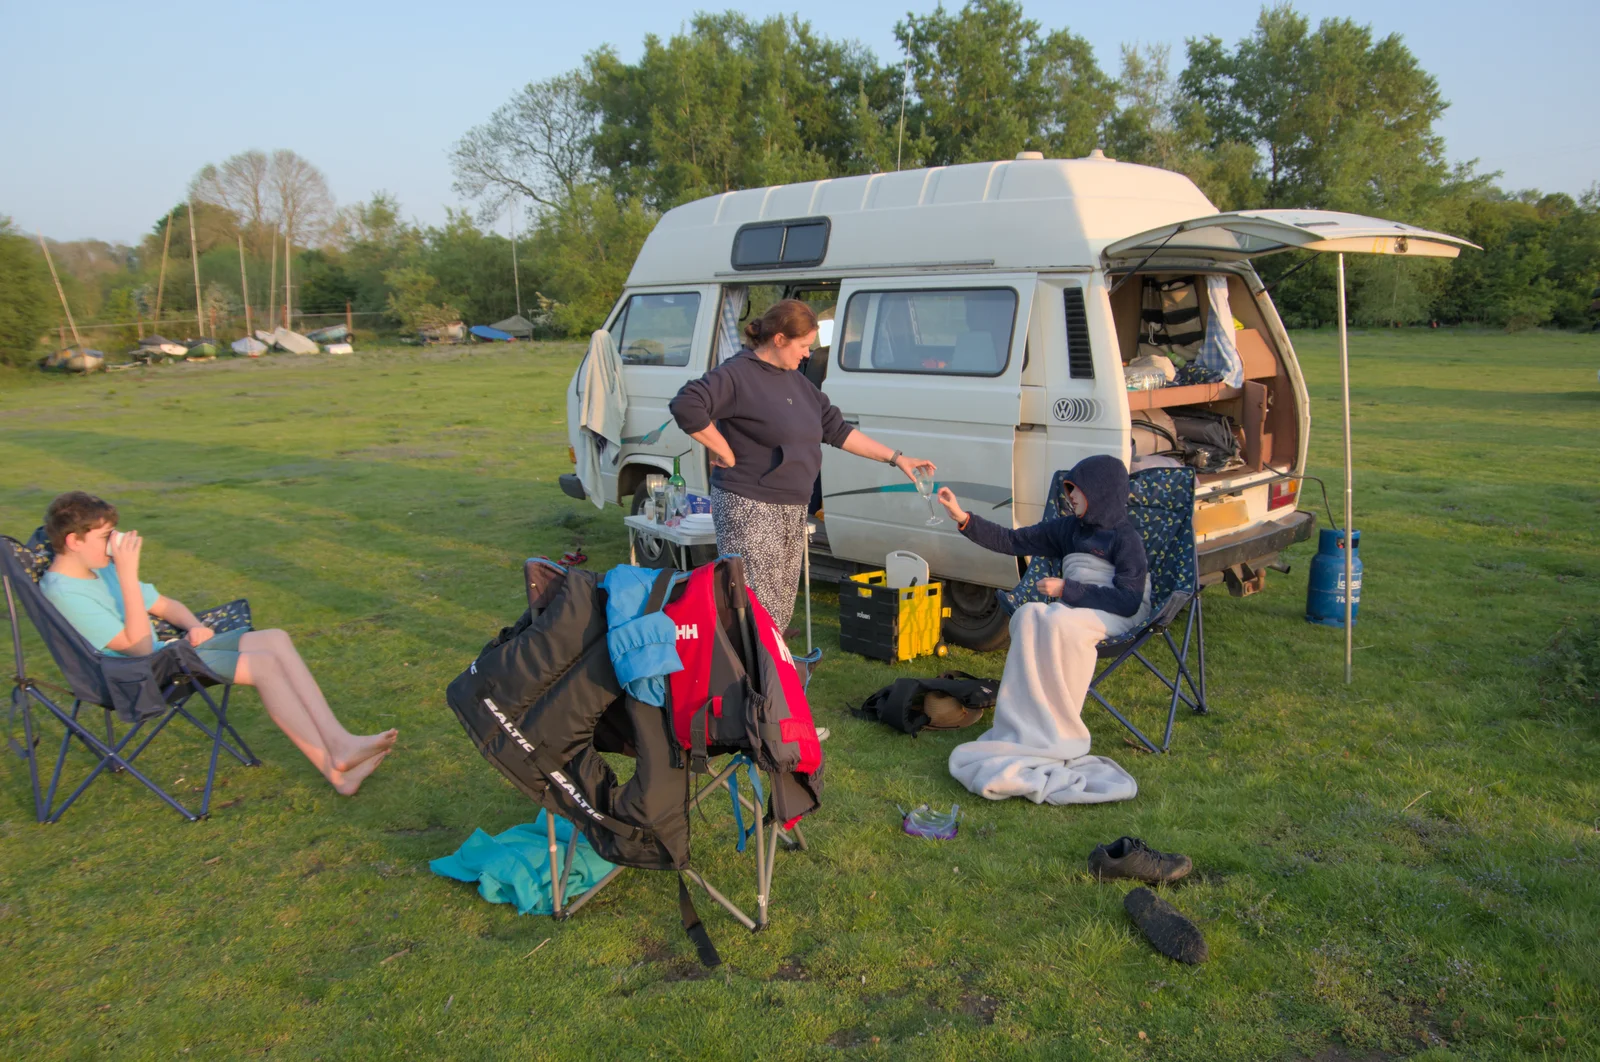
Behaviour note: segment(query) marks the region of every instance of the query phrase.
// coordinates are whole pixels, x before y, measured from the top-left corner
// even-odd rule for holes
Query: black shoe
[[[1172,906],[1144,887],[1138,887],[1128,893],[1124,902],[1125,909],[1158,951],[1172,959],[1189,964],[1204,963],[1208,958],[1208,947],[1198,927]]]
[[[1138,880],[1153,884],[1174,882],[1186,876],[1193,867],[1189,857],[1179,854],[1168,854],[1149,849],[1142,840],[1124,836],[1111,844],[1097,846],[1088,857],[1088,868],[1100,881],[1119,878]]]

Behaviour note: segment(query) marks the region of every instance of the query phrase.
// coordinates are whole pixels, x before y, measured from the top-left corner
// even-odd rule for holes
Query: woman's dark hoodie
[[[964,536],[986,549],[1010,555],[1061,558],[1073,553],[1085,553],[1105,559],[1115,567],[1112,586],[1090,585],[1067,579],[1060,600],[1065,605],[1096,609],[1121,616],[1134,616],[1142,603],[1148,566],[1141,538],[1128,516],[1129,478],[1122,460],[1104,454],[1083,459],[1068,474],[1068,480],[1088,500],[1084,517],[1069,515],[1018,529],[1005,528],[973,513],[961,531]]]

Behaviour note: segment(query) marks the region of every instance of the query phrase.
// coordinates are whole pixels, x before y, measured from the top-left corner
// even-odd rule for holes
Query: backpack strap
[[[722,960],[701,921],[693,904],[684,876],[680,872],[678,887],[680,914],[684,930],[694,944],[700,961],[703,966],[710,968],[720,965]]]
[[[893,684],[882,688],[870,695],[859,709],[854,709],[852,714],[859,718],[873,719],[900,731],[916,736],[929,722],[929,717],[921,711],[919,694],[924,686],[923,681],[915,678],[896,679]]]
[[[643,610],[640,615],[647,615],[660,611],[665,605],[670,590],[679,573],[672,569],[662,569],[655,580]]]
[[[630,841],[643,841],[650,835],[648,831],[621,821],[595,809],[584,795],[562,769],[545,767],[548,761],[541,755],[536,761],[536,765],[579,809],[583,816],[612,832]]]

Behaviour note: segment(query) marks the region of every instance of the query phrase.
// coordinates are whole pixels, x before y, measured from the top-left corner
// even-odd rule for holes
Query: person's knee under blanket
[[[1097,663],[1096,645],[1103,639],[1137,629],[1149,617],[1149,584],[1140,608],[1132,618],[1058,604],[1029,603],[1019,608],[1010,621],[1011,641],[995,709],[994,726],[979,738],[952,749],[948,769],[969,791],[993,800],[1022,796],[1041,804],[1095,803],[1131,799],[1137,792],[1137,782],[1112,759],[1089,755],[1090,735],[1081,718],[1081,709]],[[1083,553],[1063,557],[1064,577],[1104,586],[1111,578],[1111,564]]]

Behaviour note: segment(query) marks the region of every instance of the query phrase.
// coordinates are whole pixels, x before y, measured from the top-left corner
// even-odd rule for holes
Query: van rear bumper
[[[1295,511],[1280,519],[1268,521],[1242,531],[1203,543],[1198,548],[1198,570],[1201,577],[1221,572],[1235,565],[1269,558],[1294,544],[1309,539],[1315,527],[1316,517],[1313,512]]]
[[[578,476],[572,473],[558,475],[558,481],[560,488],[565,495],[576,500],[587,500],[587,494]]]

